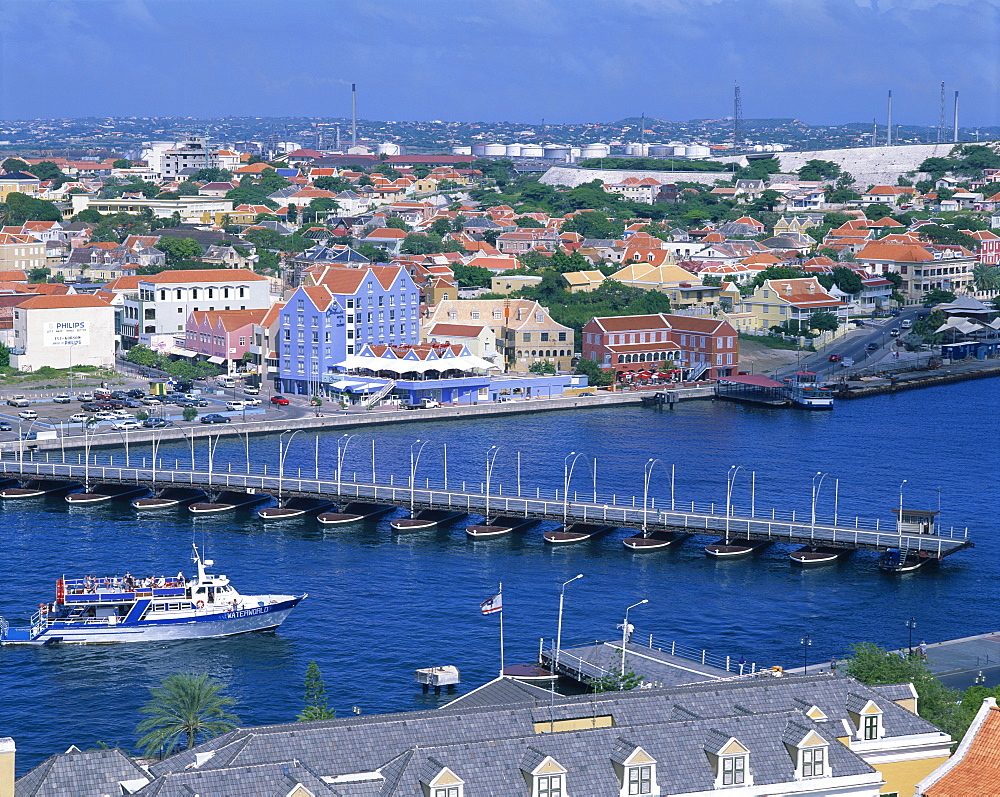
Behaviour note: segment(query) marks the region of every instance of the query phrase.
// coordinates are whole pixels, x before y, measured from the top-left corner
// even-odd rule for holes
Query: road
[[[793,366],[786,366],[775,373],[776,378],[788,377],[799,369],[816,373],[828,381],[839,381],[856,369],[868,367],[886,357],[893,350],[895,338],[890,334],[892,329],[899,329],[902,334],[906,332],[899,326],[904,319],[913,322],[929,311],[920,306],[904,309],[899,316],[886,319],[866,320],[865,326],[852,331],[816,352],[803,357]],[[830,362],[829,357],[834,354],[854,360],[854,368],[844,368],[840,362]],[[869,351],[867,347],[872,343],[879,345],[876,350]]]

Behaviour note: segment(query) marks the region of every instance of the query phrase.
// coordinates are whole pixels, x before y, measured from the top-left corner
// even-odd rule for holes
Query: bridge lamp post
[[[803,661],[804,665],[803,670],[804,670],[803,674],[808,675],[807,663],[808,649],[812,644],[811,636],[807,633],[800,639],[800,643],[803,647]]]
[[[562,585],[560,590],[559,609],[558,614],[557,633],[554,672],[558,676],[558,667],[561,649],[561,636],[565,587],[569,584],[585,576],[581,573],[566,581]]]
[[[421,454],[429,440],[422,441],[418,439],[411,444],[410,451],[410,511],[412,516],[415,508],[415,476]],[[415,453],[414,448],[418,443],[420,444]]]
[[[647,520],[648,508],[647,510],[649,485],[651,480],[651,476],[656,463],[663,464],[661,460],[657,458],[650,458],[644,465],[644,481],[643,504],[643,517],[642,530],[643,536],[647,536]]]
[[[489,505],[491,489],[491,481],[496,458],[502,447],[496,445],[489,448],[486,453],[485,462],[485,514],[484,519],[488,524],[489,520]]]
[[[352,439],[356,438],[359,435],[353,434],[343,434],[337,441],[337,490],[339,498],[341,490],[342,478],[341,476],[343,459],[346,455],[347,448]],[[343,446],[340,445],[343,440]]]
[[[812,479],[812,493],[811,516],[811,539],[815,538],[816,512],[817,501],[822,485],[823,481],[828,474],[823,472],[817,472]]]
[[[909,480],[903,479],[899,487],[899,512],[897,520],[897,534],[902,535],[903,513],[903,487]]]
[[[564,528],[567,523],[568,517],[568,490],[572,478],[573,470],[579,458],[584,456],[584,453],[570,452],[564,459],[564,503],[563,522]],[[572,458],[572,462],[569,462],[570,458]]]
[[[726,543],[728,546],[730,533],[730,523],[732,503],[732,494],[739,471],[744,468],[741,464],[731,466],[727,475],[727,488],[726,511]]]
[[[283,476],[283,470],[286,457],[292,441],[297,434],[303,430],[299,430],[291,431],[291,435],[286,443],[282,441],[284,437],[291,430],[287,430],[279,435],[279,465],[278,488],[278,499],[280,503],[282,490]]]
[[[648,604],[648,599],[644,599],[626,608],[624,616],[622,643],[622,650],[620,670],[621,677],[623,678],[625,674],[626,656],[626,645],[629,636],[628,631],[629,626],[628,621],[628,615],[630,610],[644,604]]]

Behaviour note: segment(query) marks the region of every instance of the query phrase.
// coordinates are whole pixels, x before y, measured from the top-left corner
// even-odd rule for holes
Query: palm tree
[[[136,728],[136,733],[144,733],[137,743],[149,757],[161,750],[168,754],[174,752],[185,740],[187,749],[193,747],[199,737],[209,739],[235,729],[238,718],[226,710],[237,703],[235,699],[222,693],[224,685],[205,674],[178,673],[164,679],[160,688],[150,688],[151,700],[139,709],[140,713],[148,715]]]
[[[1000,292],[1000,267],[994,265],[982,264],[976,264],[973,268],[973,280],[977,291],[997,293]]]

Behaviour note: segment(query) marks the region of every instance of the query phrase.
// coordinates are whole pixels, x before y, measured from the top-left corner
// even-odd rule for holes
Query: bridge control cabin
[[[938,530],[935,523],[935,519],[939,512],[932,510],[916,510],[903,508],[901,512],[898,508],[891,511],[897,516],[898,534],[936,534]]]

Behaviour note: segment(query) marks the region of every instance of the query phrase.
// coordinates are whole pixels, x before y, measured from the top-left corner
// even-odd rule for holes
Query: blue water
[[[189,566],[190,544],[195,540],[241,590],[310,594],[278,632],[219,640],[103,647],[0,648],[0,735],[17,739],[19,772],[72,744],[134,746],[137,709],[162,678],[177,671],[207,672],[223,680],[240,702],[237,712],[246,725],[289,721],[301,710],[302,679],[309,660],[320,663],[333,707],[367,713],[433,707],[445,699],[422,695],[412,681],[415,667],[457,665],[468,690],[498,671],[497,616],[482,617],[477,606],[503,582],[507,664],[533,659],[541,638],[555,635],[559,583],[581,572],[586,577],[567,588],[563,635],[565,643],[613,637],[625,606],[647,597],[650,602],[630,614],[639,638],[650,635],[765,664],[800,664],[802,634],[811,635],[810,663],[842,655],[852,642],[868,640],[895,647],[906,643],[905,619],[917,618],[916,636],[931,642],[995,629],[993,587],[999,577],[994,515],[997,506],[995,379],[840,404],[832,414],[766,410],[696,401],[664,414],[638,408],[611,408],[448,423],[409,424],[375,430],[378,480],[406,478],[412,441],[430,439],[419,462],[418,480],[441,481],[445,442],[450,483],[482,481],[486,449],[501,445],[492,484],[516,490],[516,453],[521,452],[521,490],[562,487],[564,456],[583,451],[572,482],[581,497],[593,491],[589,457],[596,456],[599,494],[641,495],[643,464],[654,456],[668,465],[655,471],[650,495],[669,502],[669,466],[675,464],[675,500],[725,503],[727,470],[744,465],[734,485],[734,505],[750,503],[749,471],[756,471],[756,511],[776,506],[809,515],[813,474],[828,471],[817,502],[820,516],[833,513],[834,479],[839,479],[839,516],[876,517],[891,525],[903,478],[906,507],[937,508],[940,495],[943,525],[967,526],[977,545],[934,568],[898,578],[878,573],[874,554],[860,553],[838,567],[804,570],[789,565],[786,546],[776,545],[754,560],[715,562],[702,555],[705,538],[694,538],[676,551],[633,555],[620,546],[625,530],[584,545],[553,548],[540,542],[541,527],[515,538],[468,542],[461,525],[445,530],[397,537],[386,523],[324,532],[313,520],[266,526],[249,515],[194,521],[184,512],[139,517],[124,506],[70,510],[60,498],[0,506],[0,616],[25,619],[41,601],[51,600],[56,577],[88,574],[173,572]],[[316,471],[315,434],[301,433],[291,443],[285,475]],[[372,430],[361,430],[346,451],[344,470],[370,479]],[[215,469],[246,470],[245,443],[223,440],[216,453]],[[252,467],[277,467],[278,439],[251,439]],[[320,437],[319,470],[334,473],[337,435]],[[190,462],[190,448],[162,446],[162,457]],[[203,468],[208,445],[202,440],[194,453]]]

